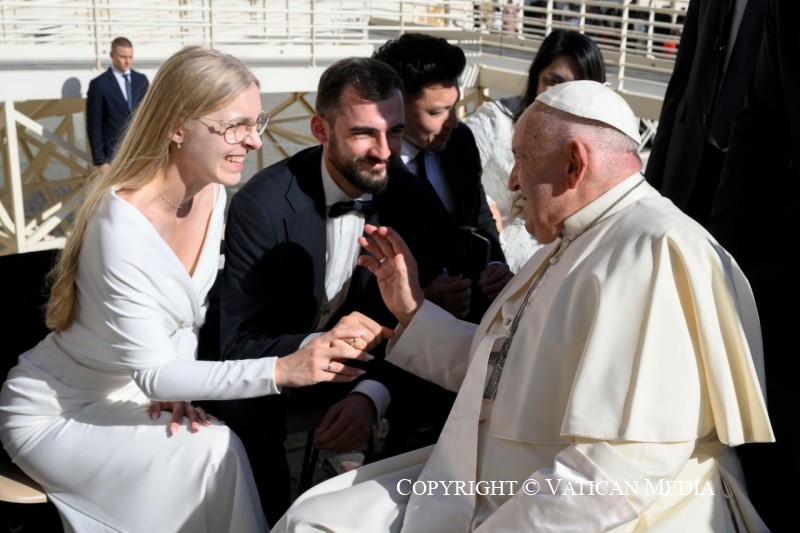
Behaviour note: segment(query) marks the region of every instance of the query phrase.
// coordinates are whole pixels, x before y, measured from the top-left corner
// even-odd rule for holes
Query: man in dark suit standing
[[[86,113],[87,131],[93,164],[103,173],[107,170],[115,151],[117,142],[122,136],[131,115],[143,98],[149,86],[149,81],[145,75],[131,69],[133,62],[133,45],[126,37],[117,37],[112,41],[110,56],[113,64],[104,72],[90,82],[87,94]]]
[[[707,222],[729,141],[733,116],[744,104],[746,88],[754,70],[762,34],[764,17],[768,0],[693,0],[689,4],[673,72],[666,91],[657,131],[649,157],[645,174],[648,181],[687,214],[702,224]]]
[[[429,282],[441,268],[432,241],[442,235],[429,213],[433,211],[426,188],[397,162],[404,123],[402,82],[393,70],[381,62],[367,58],[349,58],[328,67],[320,79],[311,131],[321,145],[302,151],[257,173],[232,197],[226,227],[226,252],[221,284],[221,345],[224,358],[232,359],[289,354],[320,333],[342,323],[371,328],[368,317],[389,328],[397,323],[383,304],[375,279],[365,267],[356,267],[356,259],[362,252],[357,241],[366,223],[392,226],[413,246],[420,261],[420,278]],[[331,405],[317,429],[315,446],[332,451],[352,451],[368,439],[373,423],[382,417],[395,392],[387,373],[401,372],[380,360],[382,348],[373,352],[379,358],[365,366],[367,377],[356,385],[336,385],[293,390],[289,394],[238,401],[235,415],[225,414],[225,420],[240,437],[248,453],[268,521],[274,523],[289,506],[289,478],[283,442],[285,438],[284,410],[302,400]]]
[[[797,331],[800,320],[800,280],[797,273],[800,255],[795,226],[800,208],[800,64],[797,58],[797,22],[800,18],[800,3],[795,0],[770,0],[764,28],[763,39],[754,75],[747,91],[745,107],[736,116],[721,179],[708,229],[741,265],[753,289],[762,329],[768,410],[776,441],[770,444],[746,444],[737,448],[741,458],[751,500],[771,531],[794,531],[797,526],[796,495],[779,483],[779,479],[793,480],[800,478],[800,426],[797,421],[800,404],[800,362]]]
[[[453,248],[447,268],[426,290],[426,297],[438,302],[454,315],[476,322],[482,317],[490,302],[512,277],[501,248],[496,223],[489,208],[481,181],[482,170],[479,152],[472,133],[456,116],[456,105],[460,97],[459,78],[467,63],[464,52],[444,39],[418,33],[408,33],[383,45],[372,55],[395,69],[403,80],[406,92],[405,109],[406,128],[403,133],[402,159],[406,166],[429,187],[442,215],[455,230],[462,230],[454,242],[463,244]],[[470,265],[475,258],[468,256],[476,249],[470,244],[473,231],[489,242],[489,264],[476,273]]]

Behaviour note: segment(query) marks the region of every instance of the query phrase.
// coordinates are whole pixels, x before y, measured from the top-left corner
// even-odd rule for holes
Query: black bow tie
[[[337,202],[331,205],[328,215],[331,218],[335,218],[356,210],[366,215],[377,212],[377,207],[373,201],[369,200],[366,201],[358,200],[348,201]]]

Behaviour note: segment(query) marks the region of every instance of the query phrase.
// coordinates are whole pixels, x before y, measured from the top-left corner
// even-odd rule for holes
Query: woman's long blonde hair
[[[52,285],[51,295],[46,308],[46,324],[51,330],[64,331],[70,327],[74,319],[76,300],[75,282],[79,257],[87,226],[99,203],[108,191],[124,188],[138,189],[149,183],[168,164],[171,146],[171,135],[182,125],[225,106],[253,84],[259,86],[258,80],[240,60],[218,51],[196,46],[187,46],[170,57],[159,69],[148,91],[135,113],[121,142],[110,168],[105,175],[95,175],[87,186],[84,201],[77,213],[64,249],[50,274]]]

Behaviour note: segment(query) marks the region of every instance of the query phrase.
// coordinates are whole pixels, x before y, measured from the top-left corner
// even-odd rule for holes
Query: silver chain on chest
[[[564,238],[557,249],[546,258],[542,268],[526,292],[521,305],[517,311],[509,328],[509,334],[505,338],[500,349],[490,352],[488,363],[492,368],[490,376],[483,394],[483,399],[490,401],[494,399],[505,362],[523,315],[534,291],[538,286],[551,266],[557,264],[562,256],[570,245],[581,236],[595,226],[607,214],[627,196],[644,183],[645,179],[643,178],[619,197],[571,238]]]

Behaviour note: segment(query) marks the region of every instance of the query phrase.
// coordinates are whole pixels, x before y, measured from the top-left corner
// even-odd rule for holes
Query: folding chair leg
[[[313,444],[314,436],[314,428],[308,431],[304,453],[303,462],[298,489],[298,496],[310,488],[312,484],[313,476],[319,456],[319,449]]]
[[[367,447],[365,451],[363,464],[367,464],[373,462],[376,456],[375,447],[375,432],[374,428],[370,431],[370,435],[367,441],[366,445]]]

